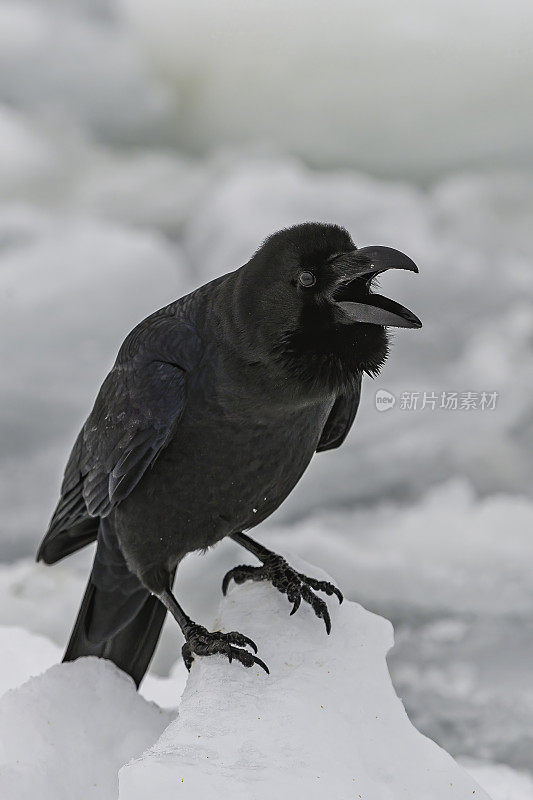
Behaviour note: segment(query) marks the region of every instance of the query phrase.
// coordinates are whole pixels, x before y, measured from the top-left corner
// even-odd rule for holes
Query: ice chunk
[[[288,600],[267,584],[249,584],[235,588],[224,602],[217,628],[242,631],[258,643],[260,656],[270,665],[270,676],[258,668],[246,670],[222,657],[196,658],[179,710],[179,716],[151,749],[120,771],[120,800],[142,800],[151,797],[221,798],[265,800],[274,797],[338,798],[413,799],[487,798],[486,794],[452,758],[413,727],[393,689],[384,656],[392,644],[391,624],[348,601],[340,608],[330,599],[333,627],[331,637],[326,636],[322,623],[304,603],[295,618],[290,618]],[[316,575],[319,571],[306,565],[305,569]]]
[[[0,797],[12,800],[72,800],[76,798],[94,798],[100,800],[114,800],[117,795],[117,773],[120,766],[140,753],[152,743],[170,721],[171,715],[136,694],[133,682],[108,661],[85,657],[73,663],[53,666],[42,676],[34,678],[18,689],[7,693],[0,702]]]

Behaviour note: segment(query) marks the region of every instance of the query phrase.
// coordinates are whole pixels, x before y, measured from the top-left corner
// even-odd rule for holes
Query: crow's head
[[[247,290],[248,310],[259,329],[267,334],[267,340],[276,342],[276,351],[296,362],[298,358],[307,357],[306,369],[311,370],[321,363],[338,366],[341,373],[367,372],[375,375],[387,357],[388,350],[387,327],[421,328],[422,323],[411,311],[394,301],[374,292],[372,288],[377,276],[391,268],[419,272],[413,261],[401,252],[388,247],[374,246],[357,249],[346,229],[332,224],[305,223],[276,233],[269,237],[243,270],[244,286]]]

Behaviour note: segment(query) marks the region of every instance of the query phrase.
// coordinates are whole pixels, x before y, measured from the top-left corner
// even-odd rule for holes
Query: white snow
[[[529,533],[533,526],[533,503],[527,498],[502,494],[480,499],[465,481],[455,481],[432,490],[413,503],[387,502],[375,507],[322,512],[288,524],[262,526],[255,537],[276,551],[289,547],[309,561],[322,566],[339,581],[347,596],[394,621],[397,641],[389,657],[394,683],[417,727],[455,755],[464,755],[502,762],[527,770],[531,769],[533,702],[530,665],[533,658],[533,639],[531,631],[533,541]],[[217,608],[221,580],[226,570],[246,559],[240,547],[224,542],[205,556],[189,557],[180,568],[179,589],[195,619],[211,619]]]
[[[512,769],[508,766],[503,764],[491,764],[469,759],[461,759],[460,762],[465,768],[490,794],[492,800],[530,800],[533,796],[533,779],[527,774]]]
[[[392,687],[384,656],[392,644],[391,624],[348,601],[339,609],[330,601],[333,629],[329,638],[309,607],[303,604],[295,619],[289,617],[287,600],[267,584],[236,587],[222,605],[215,627],[224,630],[240,630],[254,638],[272,673],[268,676],[258,667],[245,670],[219,657],[195,661],[179,709],[179,716],[149,751],[120,771],[120,800],[143,800],[147,797],[222,798],[288,798],[292,796],[350,798],[354,797],[391,798],[456,798],[487,797],[477,784],[446,753],[414,729]],[[299,568],[318,575],[310,565],[296,563]]]
[[[296,617],[289,618],[287,601],[268,585],[247,585],[231,589],[213,626],[241,630],[255,638],[272,671],[268,678],[258,669],[247,670],[218,658],[196,660],[180,705],[187,672],[178,657],[169,678],[148,675],[138,696],[130,680],[107,662],[88,657],[73,664],[54,665],[62,651],[45,637],[12,627],[0,627],[0,643],[3,655],[0,673],[0,796],[15,800],[71,800],[76,797],[116,800],[118,791],[117,772],[121,770],[121,800],[174,797],[177,785],[181,796],[209,800],[214,795],[258,800],[278,788],[280,800],[294,787],[310,796],[397,798],[419,797],[445,798],[485,796],[452,759],[413,729],[392,689],[384,658],[392,641],[390,624],[347,600],[341,608],[329,600],[334,627],[329,639],[309,608],[303,605]],[[489,792],[493,800],[530,800],[533,783],[531,777],[504,765],[460,758],[466,770]],[[314,575],[323,575],[320,569],[301,563],[301,567]],[[165,712],[143,699],[143,695],[171,709]],[[450,624],[444,637],[451,644],[455,637]]]
[[[137,756],[157,738],[173,716],[138,696],[132,680],[109,662],[87,657],[74,663],[53,666],[43,675],[33,678],[18,689],[8,692],[0,701],[0,796],[6,800],[67,800],[91,798],[98,800],[111,800],[117,796],[117,771],[124,763]]]

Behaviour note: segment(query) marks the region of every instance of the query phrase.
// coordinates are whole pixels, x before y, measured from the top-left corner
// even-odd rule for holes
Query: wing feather
[[[121,348],[115,365],[103,383],[92,410],[76,441],[65,471],[60,499],[37,557],[47,560],[47,549],[56,557],[61,548],[58,539],[64,539],[65,552],[75,549],[72,540],[78,527],[83,543],[87,543],[91,517],[105,517],[136,487],[149,465],[153,463],[174,433],[185,407],[187,375],[194,367],[201,352],[200,342],[192,327],[164,310],[144,321],[128,336]]]
[[[317,452],[333,449],[338,447],[343,443],[351,428],[355,419],[359,405],[361,392],[361,377],[360,375],[353,389],[353,390],[339,396],[335,402],[323,429],[322,434],[317,447]]]

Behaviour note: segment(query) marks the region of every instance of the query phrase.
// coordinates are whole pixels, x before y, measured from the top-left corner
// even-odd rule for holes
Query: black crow
[[[336,586],[294,571],[285,560],[244,534],[275,511],[299,481],[314,453],[338,447],[349,433],[357,411],[363,374],[377,375],[388,354],[387,326],[419,328],[421,321],[404,306],[371,291],[376,276],[391,268],[419,271],[409,257],[389,247],[356,247],[345,229],[331,224],[305,223],[271,235],[245,266],[210,282],[149,316],[127,336],[75,443],[65,471],[60,499],[36,558],[50,564],[96,540],[94,564],[64,660],[92,654],[112,660],[139,684],[149,665],[168,609],[186,637],[182,653],[188,669],[196,655],[223,654],[249,667],[255,663],[266,669],[252,640],[237,632],[210,632],[192,621],[176,600],[171,588],[178,565],[187,553],[208,548],[228,536],[255,555],[263,566],[235,566],[224,578],[224,593],[229,581],[268,580],[289,599],[294,614],[302,600],[310,604],[330,632],[328,608],[316,591],[343,598]]]

